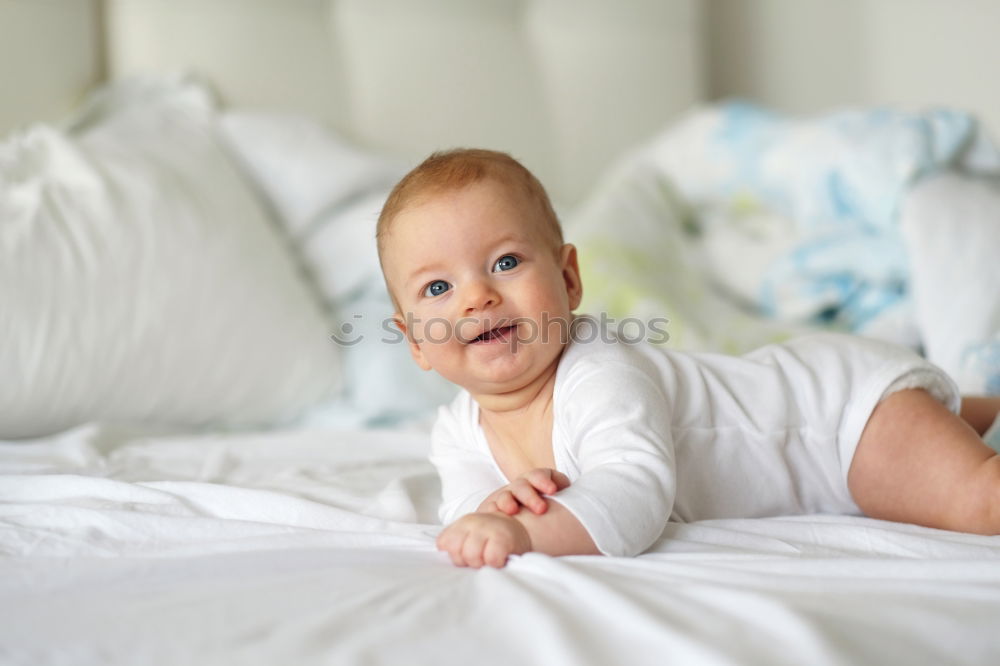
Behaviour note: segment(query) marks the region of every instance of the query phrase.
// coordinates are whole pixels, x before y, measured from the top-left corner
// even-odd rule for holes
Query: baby
[[[379,216],[377,238],[382,269],[396,310],[394,320],[406,337],[414,360],[464,389],[449,407],[441,407],[433,433],[431,458],[442,479],[442,530],[436,543],[457,565],[502,567],[510,555],[523,553],[637,555],[651,546],[668,522],[815,513],[863,513],[871,517],[983,534],[1000,534],[1000,457],[980,438],[1000,412],[1000,398],[960,398],[953,382],[942,371],[907,350],[880,342],[838,334],[817,334],[757,350],[742,357],[680,352],[620,341],[594,318],[571,314],[581,301],[582,288],[575,247],[564,242],[558,221],[543,187],[522,165],[504,153],[465,149],[433,154],[396,185]]]

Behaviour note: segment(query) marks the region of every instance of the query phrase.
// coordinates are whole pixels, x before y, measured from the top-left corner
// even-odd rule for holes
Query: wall
[[[741,95],[791,112],[809,112],[849,104],[893,104],[913,108],[934,104],[947,104],[971,110],[981,116],[996,135],[1000,136],[1000,95],[996,65],[1000,60],[1000,0],[691,0],[703,4],[706,71],[704,86],[711,99]],[[0,133],[27,121],[60,118],[102,74],[99,0],[0,0]],[[295,86],[295,95],[320,95],[317,87]],[[301,5],[322,4],[319,0],[297,0]],[[337,109],[327,98],[315,102]],[[242,24],[236,15],[231,23],[234,28]],[[334,76],[338,73],[327,69],[322,76]],[[256,5],[272,0],[253,0]]]
[[[889,104],[911,109],[932,105],[950,105],[976,112],[993,132],[1000,137],[1000,88],[997,84],[1000,59],[1000,3],[996,0],[706,0],[706,35],[709,97],[742,96],[792,112],[808,112],[850,104]]]
[[[103,75],[100,16],[98,0],[0,0],[0,136],[11,128],[39,120],[53,121],[63,117]]]

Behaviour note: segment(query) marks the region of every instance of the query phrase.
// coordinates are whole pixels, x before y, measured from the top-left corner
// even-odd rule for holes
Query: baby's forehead
[[[551,245],[557,250],[562,244],[562,236],[558,229],[558,221],[548,219],[545,208],[515,184],[492,178],[486,178],[456,186],[426,188],[407,197],[405,202],[398,203],[392,217],[383,221],[379,236],[379,253],[384,263],[388,258],[385,254],[396,254],[399,250],[434,242],[441,232],[436,223],[438,212],[453,205],[467,207],[471,205],[480,210],[487,211],[488,227],[480,227],[474,232],[477,239],[484,234],[493,238],[518,236],[532,245]],[[495,215],[489,213],[500,201],[505,207]],[[470,225],[481,223],[483,219],[474,214],[470,218]],[[477,189],[486,196],[462,196]],[[407,229],[400,234],[403,225]]]
[[[422,218],[420,214],[426,210],[437,206],[450,207],[463,194],[476,189],[491,189],[499,199],[518,208],[534,209],[529,197],[506,184],[488,178],[460,186],[442,187],[426,190],[412,196],[397,210],[386,226],[387,235],[403,221],[409,221],[414,217],[427,226],[426,230],[420,226],[419,230],[433,233],[434,227],[429,220]],[[524,221],[524,215],[506,216],[499,215],[491,219],[491,228],[497,228],[502,226],[515,227]],[[466,199],[462,205],[467,206],[475,204],[479,209],[488,210],[494,206],[495,199]]]

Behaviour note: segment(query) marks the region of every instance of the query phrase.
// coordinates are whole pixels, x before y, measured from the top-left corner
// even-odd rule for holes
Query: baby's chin
[[[514,358],[509,364],[500,359],[491,367],[487,367],[476,375],[453,379],[446,378],[462,387],[474,396],[488,397],[493,396],[500,398],[519,393],[537,391],[539,386],[554,377],[558,362],[565,345],[556,345],[540,351],[545,352],[535,357],[529,364],[519,366]]]

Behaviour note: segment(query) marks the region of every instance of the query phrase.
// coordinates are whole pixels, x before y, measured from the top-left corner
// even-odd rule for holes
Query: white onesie
[[[578,316],[572,324],[572,339],[560,359],[554,387],[552,443],[555,466],[569,478],[572,485],[552,496],[580,521],[604,555],[631,556],[646,550],[661,534],[668,520],[679,521],[817,513],[860,513],[847,488],[847,472],[863,429],[877,402],[894,390],[921,386],[956,413],[961,402],[956,385],[943,371],[906,349],[886,343],[828,332],[766,346],[742,356],[672,351],[645,343],[634,344],[618,341],[592,317]],[[495,462],[481,427],[477,403],[463,390],[450,405],[440,408],[433,432],[431,458],[442,481],[441,521],[445,524],[475,510],[489,494],[509,482]]]

